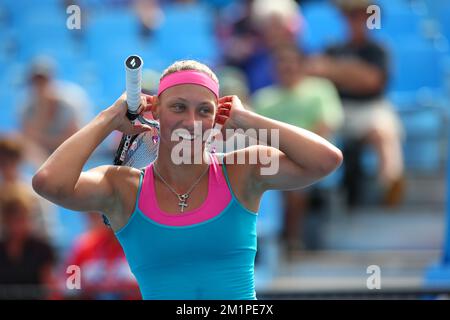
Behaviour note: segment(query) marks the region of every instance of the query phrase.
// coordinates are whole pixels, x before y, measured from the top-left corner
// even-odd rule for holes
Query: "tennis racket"
[[[138,115],[137,111],[140,105],[141,99],[141,86],[143,61],[138,55],[130,55],[125,61],[126,84],[127,106],[127,118],[131,121],[137,121],[155,128],[157,133],[150,131],[134,135],[123,134],[114,158],[114,165],[124,166],[128,166],[136,168],[144,168],[156,159],[159,143],[159,123],[154,120],[147,119],[142,115]]]

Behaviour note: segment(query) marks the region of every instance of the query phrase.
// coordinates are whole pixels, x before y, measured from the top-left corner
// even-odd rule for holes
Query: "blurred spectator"
[[[19,168],[22,162],[23,158],[23,154],[24,150],[20,142],[12,137],[0,136],[0,185],[11,184],[20,181],[20,175]]]
[[[141,299],[139,288],[126,260],[123,251],[112,230],[104,225],[101,214],[94,212],[88,213],[90,229],[76,240],[74,247],[68,256],[66,267],[70,265],[75,265],[79,267],[81,271],[81,290],[70,290],[67,294],[69,298],[88,299]],[[67,276],[64,272],[64,284]]]
[[[329,80],[305,75],[304,68],[305,60],[301,52],[294,46],[286,46],[275,51],[276,70],[278,83],[260,90],[255,93],[253,101],[253,107],[256,112],[264,116],[309,130],[326,138],[331,138],[340,125],[343,119],[343,113],[341,103],[336,88]],[[310,196],[316,196],[318,192],[317,187],[307,190],[301,190],[285,191],[285,215],[284,232],[288,253],[292,254],[301,248],[300,237],[302,219],[309,208],[309,202]]]
[[[220,13],[220,17],[218,20],[218,35],[220,39],[220,43],[224,52],[224,64],[234,66],[241,68],[244,68],[245,63],[255,51],[259,41],[256,30],[251,20],[251,11],[253,0],[244,0],[242,1],[234,2],[224,8]]]
[[[333,81],[338,89],[343,102],[345,113],[345,124],[343,128],[343,134],[346,140],[346,149],[357,150],[346,154],[346,175],[351,175],[346,180],[354,187],[348,190],[350,204],[357,203],[357,199],[352,199],[361,188],[356,180],[361,180],[361,176],[355,173],[357,168],[349,168],[348,163],[359,164],[360,158],[354,159],[359,154],[357,146],[368,144],[374,146],[379,158],[379,180],[385,191],[384,198],[384,204],[391,206],[396,205],[401,201],[404,187],[403,170],[403,160],[401,144],[402,126],[391,104],[384,96],[384,92],[388,77],[388,59],[384,48],[379,44],[368,38],[366,27],[367,14],[366,9],[371,3],[367,0],[357,0],[347,1],[335,0],[336,3],[343,13],[348,23],[350,31],[350,38],[347,42],[328,48],[325,55],[312,58],[308,65],[310,74],[325,77]]]
[[[218,69],[217,74],[220,84],[220,96],[234,95],[238,96],[245,107],[250,108],[249,103],[249,92],[247,80],[245,75],[242,71],[237,68],[228,66]]]
[[[195,0],[172,0],[173,3],[184,4],[191,4],[196,3],[199,1]]]
[[[277,2],[266,0],[254,0],[252,8],[252,19],[253,23],[263,38],[265,45],[270,49],[275,49],[278,47],[295,43],[297,34],[302,31],[302,17],[300,13],[300,9],[294,0],[282,0]]]
[[[159,27],[161,23],[164,18],[163,12],[159,5],[159,0],[134,0],[134,9],[141,23],[141,35],[147,38],[151,38],[155,30]]]
[[[65,7],[69,6],[73,4],[79,5],[81,8],[85,9],[98,11],[107,10],[113,10],[126,8],[131,6],[134,0],[64,0]]]
[[[26,190],[17,185],[4,191],[0,196],[1,227],[3,236],[0,242],[0,295],[3,298],[28,299],[44,299],[50,296],[50,291],[54,286],[53,268],[55,261],[55,254],[51,246],[46,242],[33,234],[31,226],[32,203]]]
[[[200,2],[207,4],[210,6],[211,6],[217,10],[218,11],[223,10],[225,7],[237,2],[241,2],[244,0],[200,0]]]
[[[142,74],[142,92],[149,95],[156,95],[158,90],[160,76],[161,76],[160,72],[150,69],[143,69]]]
[[[77,85],[72,83],[58,81],[54,79],[55,67],[53,60],[46,57],[37,57],[30,67],[28,80],[31,89],[23,106],[21,106],[21,113],[22,131],[26,144],[27,158],[34,162],[38,166],[65,140],[79,129],[89,116],[92,109],[91,103],[83,89]]]
[[[32,228],[35,233],[43,238],[53,237],[56,230],[54,206],[49,202],[35,193],[30,184],[22,175],[20,170],[23,163],[23,143],[17,138],[0,136],[0,195],[9,192],[10,190],[18,187],[30,197],[32,216]]]
[[[225,22],[219,27],[219,35],[223,48],[226,64],[238,67],[244,71],[248,80],[250,92],[275,83],[273,71],[273,63],[270,52],[281,46],[296,43],[297,34],[301,31],[302,19],[298,5],[292,0],[271,1],[267,0],[248,0],[241,2],[236,2],[223,11],[221,19]]]

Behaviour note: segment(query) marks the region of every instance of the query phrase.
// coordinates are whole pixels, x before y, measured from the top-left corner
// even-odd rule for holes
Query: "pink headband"
[[[219,85],[206,74],[205,73],[193,70],[182,70],[170,74],[164,77],[160,82],[157,94],[158,96],[164,91],[169,88],[177,85],[186,84],[195,84],[203,86],[207,88],[214,93],[217,99],[219,98]]]

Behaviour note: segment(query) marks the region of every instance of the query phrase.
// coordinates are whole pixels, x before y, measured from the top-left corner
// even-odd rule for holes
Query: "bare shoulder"
[[[140,172],[140,170],[132,167],[124,166],[119,166],[109,165],[107,169],[107,173],[109,176],[112,182],[115,186],[116,187],[120,188],[122,185],[131,183],[135,183],[137,178],[137,182],[139,182]]]
[[[108,166],[105,173],[113,186],[115,202],[106,213],[112,225],[113,229],[117,230],[124,226],[133,212],[139,186],[141,171],[135,168],[123,166]]]
[[[90,170],[88,172],[93,175],[98,175],[99,178],[103,178],[108,181],[114,191],[115,195],[119,195],[125,190],[133,186],[134,185],[138,186],[140,173],[140,170],[131,167],[123,166],[107,165],[103,165]]]

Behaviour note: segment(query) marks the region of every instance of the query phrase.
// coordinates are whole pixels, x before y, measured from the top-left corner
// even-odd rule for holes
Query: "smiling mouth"
[[[184,140],[192,141],[196,139],[200,138],[200,135],[195,135],[183,133],[178,133],[176,134]]]

